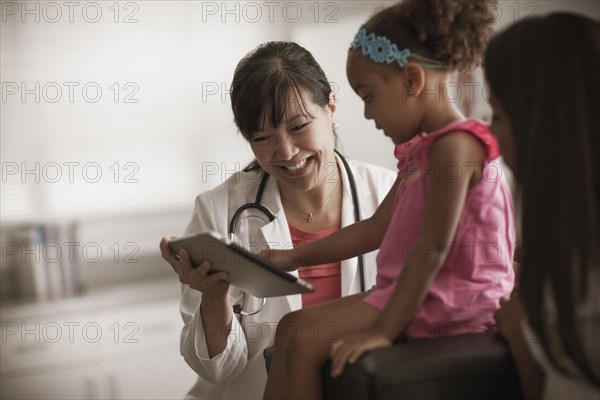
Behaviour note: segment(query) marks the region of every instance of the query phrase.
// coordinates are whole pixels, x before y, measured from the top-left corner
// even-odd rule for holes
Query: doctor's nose
[[[284,136],[286,137],[281,138],[277,141],[276,154],[277,159],[285,161],[290,160],[297,154],[298,148],[294,142],[294,140],[288,135]]]

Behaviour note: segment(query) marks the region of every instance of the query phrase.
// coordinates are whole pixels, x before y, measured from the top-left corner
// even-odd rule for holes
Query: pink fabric
[[[315,287],[315,291],[311,293],[302,293],[302,305],[305,307],[323,303],[341,297],[341,262],[329,263],[320,265],[298,268],[299,276],[310,283]],[[290,233],[294,247],[323,238],[339,230],[342,226],[338,224],[322,231],[311,233],[302,231],[289,225]]]
[[[435,141],[449,132],[462,131],[472,134],[480,140],[487,153],[481,181],[469,190],[459,223],[452,244],[446,247],[448,254],[442,267],[432,283],[422,304],[404,331],[410,337],[433,337],[486,331],[494,324],[493,313],[498,308],[500,297],[509,296],[514,284],[514,272],[512,266],[515,239],[512,196],[502,173],[502,168],[495,160],[499,155],[497,141],[489,131],[488,126],[476,120],[458,121],[430,134],[422,133],[395,148],[395,155],[398,160],[398,174],[403,180],[398,187],[395,199],[392,219],[381,246],[377,260],[378,272],[376,283],[365,300],[377,309],[383,309],[395,287],[396,281],[408,256],[414,253],[426,254],[427,249],[418,249],[416,245],[423,216],[427,195],[428,179],[451,179],[475,166],[443,166],[429,165],[429,152]]]

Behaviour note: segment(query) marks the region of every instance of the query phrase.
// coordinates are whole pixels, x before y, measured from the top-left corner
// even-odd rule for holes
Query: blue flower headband
[[[377,63],[385,63],[390,64],[396,61],[402,69],[408,62],[410,56],[427,62],[419,64],[425,67],[438,68],[444,68],[447,66],[438,61],[412,53],[410,49],[406,48],[399,51],[397,45],[392,43],[386,36],[377,36],[373,33],[368,34],[365,27],[361,26],[350,46],[351,50],[355,50],[361,48],[363,56],[368,56],[371,60]]]

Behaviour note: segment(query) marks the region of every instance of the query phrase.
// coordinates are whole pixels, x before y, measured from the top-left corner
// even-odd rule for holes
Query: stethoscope
[[[275,217],[268,209],[261,204],[261,200],[269,177],[268,173],[263,173],[254,202],[245,204],[238,208],[231,219],[229,224],[228,235],[230,239],[233,239],[234,232],[240,216],[244,211],[251,209],[256,209],[260,211],[272,222]],[[336,150],[335,152],[341,160],[347,174],[354,206],[354,216],[355,222],[361,221],[360,212],[360,206],[357,193],[356,185],[353,174],[345,158]],[[237,304],[233,306],[234,313],[246,316],[254,315],[261,311],[266,302],[266,298],[262,298],[262,303],[257,310],[250,312],[244,311],[241,304]],[[365,292],[364,267],[364,258],[362,254],[358,258],[358,265],[360,276],[360,284],[361,292]]]

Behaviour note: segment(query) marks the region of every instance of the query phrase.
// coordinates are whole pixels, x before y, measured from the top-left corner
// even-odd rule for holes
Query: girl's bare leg
[[[321,367],[329,358],[332,343],[337,339],[349,333],[366,329],[373,325],[380,312],[361,300],[366,294],[357,294],[329,302],[321,305],[300,310],[286,315],[278,325],[275,342],[275,353],[268,380],[265,394],[265,398],[290,399],[300,398],[305,399],[318,399],[322,397]]]

